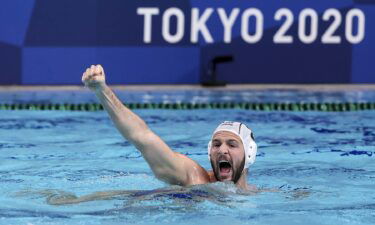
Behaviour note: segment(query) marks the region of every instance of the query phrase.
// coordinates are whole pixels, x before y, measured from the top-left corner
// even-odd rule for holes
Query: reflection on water
[[[120,211],[128,211],[144,213],[144,210],[156,212],[158,211],[162,212],[166,209],[176,211],[199,211],[203,204],[209,203],[210,207],[219,207],[223,209],[234,209],[245,204],[252,207],[257,207],[250,201],[252,197],[265,193],[276,193],[286,199],[300,200],[308,197],[313,192],[308,188],[299,188],[291,190],[283,185],[282,187],[271,189],[257,189],[250,191],[239,189],[231,182],[218,182],[207,184],[190,186],[190,187],[173,186],[152,190],[124,190],[102,191],[80,196],[77,196],[73,193],[61,190],[52,189],[38,190],[24,190],[12,194],[13,197],[20,198],[45,198],[45,203],[57,206],[66,205],[81,204],[92,201],[112,201],[114,200],[122,202],[122,207],[116,207],[111,209],[107,209],[103,211],[96,211],[95,214],[108,215]],[[90,212],[92,215],[94,212]]]
[[[13,196],[18,197],[26,197],[37,196],[46,198],[46,203],[53,205],[60,205],[77,204],[90,201],[111,200],[115,199],[118,200],[125,200],[124,204],[128,206],[140,204],[145,201],[156,203],[164,203],[169,202],[175,204],[181,204],[185,205],[191,203],[197,203],[205,201],[210,201],[216,204],[223,204],[235,201],[234,195],[240,195],[247,196],[254,195],[261,192],[271,190],[264,190],[246,191],[238,189],[232,182],[218,182],[217,183],[189,186],[191,187],[173,186],[151,190],[119,190],[95,192],[87,195],[77,196],[73,193],[61,190],[52,189],[38,190],[25,190],[14,193]]]

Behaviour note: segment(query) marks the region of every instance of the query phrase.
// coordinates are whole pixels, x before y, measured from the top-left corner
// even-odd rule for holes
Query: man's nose
[[[220,146],[219,151],[221,154],[228,154],[228,146],[224,144]]]

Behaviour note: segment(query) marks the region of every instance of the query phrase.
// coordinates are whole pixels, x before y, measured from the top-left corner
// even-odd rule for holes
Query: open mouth
[[[230,161],[222,160],[220,161],[219,162],[219,169],[221,174],[229,174],[231,172],[232,168],[231,164],[228,162]]]

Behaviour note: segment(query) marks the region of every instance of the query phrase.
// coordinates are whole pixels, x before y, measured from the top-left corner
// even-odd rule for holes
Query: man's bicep
[[[149,165],[157,177],[160,179],[174,184],[184,183],[188,180],[187,173],[187,165],[189,160],[192,161],[192,160],[180,154],[173,151],[161,138],[151,131],[146,132],[148,133],[143,134],[141,138],[135,143],[136,147],[138,148]]]

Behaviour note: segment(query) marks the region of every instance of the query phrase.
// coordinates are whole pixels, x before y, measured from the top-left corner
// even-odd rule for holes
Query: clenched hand
[[[103,67],[100,65],[93,65],[85,71],[82,76],[82,81],[85,85],[87,87],[91,90],[94,91],[99,90],[105,87],[106,86],[105,79],[105,75]]]

